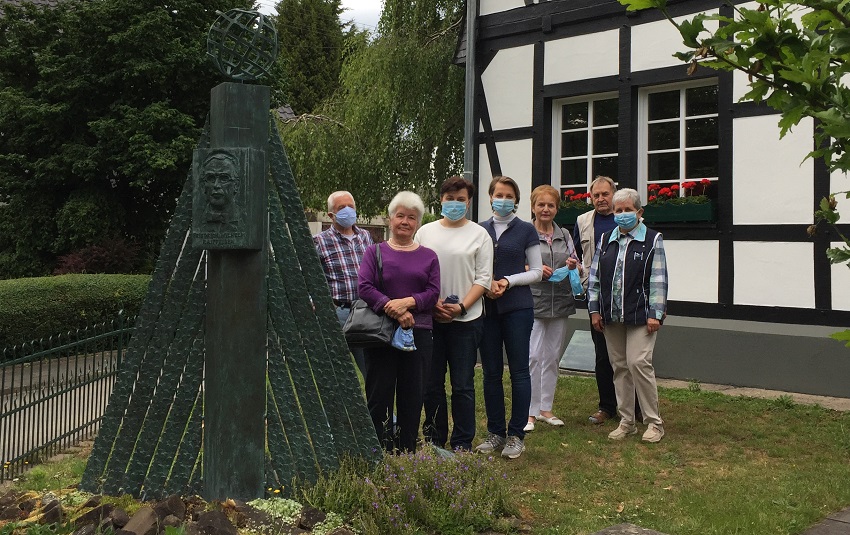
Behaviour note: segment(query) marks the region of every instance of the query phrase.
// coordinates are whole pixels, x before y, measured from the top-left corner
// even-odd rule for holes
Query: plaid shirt
[[[666,311],[668,284],[668,277],[666,265],[666,256],[661,235],[659,234],[655,244],[653,259],[650,271],[648,303],[649,312],[656,320],[662,320]],[[618,241],[619,247],[617,265],[614,277],[620,279],[612,282],[612,322],[619,323],[623,322],[622,264],[629,244],[632,240],[644,241],[646,237],[646,226],[642,222],[631,233],[621,234],[618,226],[611,232],[608,242]],[[601,313],[601,308],[599,300],[600,292],[600,281],[598,275],[599,259],[601,255],[602,242],[600,239],[591,267],[588,283],[588,313]]]
[[[354,301],[358,296],[357,288],[358,284],[358,272],[361,260],[366,248],[374,243],[368,232],[355,225],[352,228],[354,232],[354,237],[350,239],[345,237],[333,226],[313,237],[321,264],[330,289],[332,299],[336,301],[349,302]]]

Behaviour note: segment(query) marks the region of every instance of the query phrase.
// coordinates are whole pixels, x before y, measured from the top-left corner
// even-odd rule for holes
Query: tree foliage
[[[280,47],[278,64],[280,84],[278,100],[283,104],[289,104],[296,113],[311,113],[338,88],[343,52],[348,24],[341,22],[341,0],[281,0],[276,7],[278,14],[275,21]]]
[[[310,116],[302,116],[283,124],[283,135],[306,206],[325,211],[327,194],[338,189],[348,189],[355,195],[361,215],[374,215],[384,212],[391,197],[401,189],[411,189],[420,193],[427,202],[434,200],[435,183],[462,169],[463,143],[463,70],[451,64],[464,5],[460,0],[386,0],[378,31],[374,36],[361,32],[349,36],[338,91]]]
[[[136,241],[148,258],[157,251],[175,201],[190,166],[191,156],[209,105],[209,90],[220,80],[205,58],[205,36],[218,11],[247,6],[251,3],[219,0],[179,0],[138,2],[134,0],[66,0],[53,7],[4,5],[0,26],[0,279],[49,273],[58,255],[121,236]]]
[[[780,112],[780,137],[806,117],[814,118],[816,148],[808,157],[822,158],[832,171],[850,172],[850,89],[847,76],[850,71],[850,2],[843,0],[760,0],[752,7],[732,5],[734,16],[701,13],[679,23],[670,16],[666,0],[618,0],[630,10],[658,8],[679,31],[688,50],[675,54],[678,58],[690,64],[689,72],[693,72],[697,65],[728,71],[740,71],[748,75],[750,91],[741,98],[766,104]],[[814,235],[818,224],[824,222],[832,226],[844,242],[844,246],[826,250],[830,263],[846,263],[850,268],[850,240],[835,227],[840,218],[835,195],[843,195],[850,200],[850,191],[843,191],[821,200],[809,233]],[[836,334],[835,338],[850,340],[850,331]],[[720,22],[718,26],[708,25],[708,21]]]

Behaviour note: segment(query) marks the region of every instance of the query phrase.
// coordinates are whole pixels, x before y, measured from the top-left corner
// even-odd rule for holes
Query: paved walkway
[[[700,389],[704,391],[711,391],[733,396],[742,396],[769,399],[776,399],[782,396],[789,396],[798,404],[819,405],[825,408],[838,411],[850,411],[850,398],[840,398],[779,391],[700,383]],[[850,507],[828,516],[825,520],[804,531],[799,535],[850,535]],[[659,532],[647,529],[631,524],[618,524],[594,533],[593,535],[666,535]],[[657,381],[659,386],[667,388],[689,388],[690,383],[686,381],[659,378]]]

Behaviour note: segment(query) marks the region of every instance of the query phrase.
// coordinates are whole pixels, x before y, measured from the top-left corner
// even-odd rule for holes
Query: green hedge
[[[71,274],[62,276],[0,280],[0,349],[81,328],[116,318],[122,308],[128,317],[134,316],[138,311],[146,294],[150,276],[146,275],[84,274]]]

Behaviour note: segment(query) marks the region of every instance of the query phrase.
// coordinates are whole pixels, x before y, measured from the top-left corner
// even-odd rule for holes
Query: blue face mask
[[[356,222],[357,216],[355,209],[350,207],[344,207],[336,212],[335,219],[336,223],[343,228],[349,228],[353,226]]]
[[[511,199],[493,199],[492,204],[493,212],[502,217],[508,216],[509,214],[513,212],[515,205],[514,201]]]
[[[441,205],[442,206],[441,215],[452,221],[457,221],[463,218],[466,214],[467,210],[467,206],[465,202],[451,200],[447,201],[443,201]]]
[[[637,212],[623,212],[614,215],[614,220],[617,225],[622,229],[629,230],[633,228],[637,223]]]

